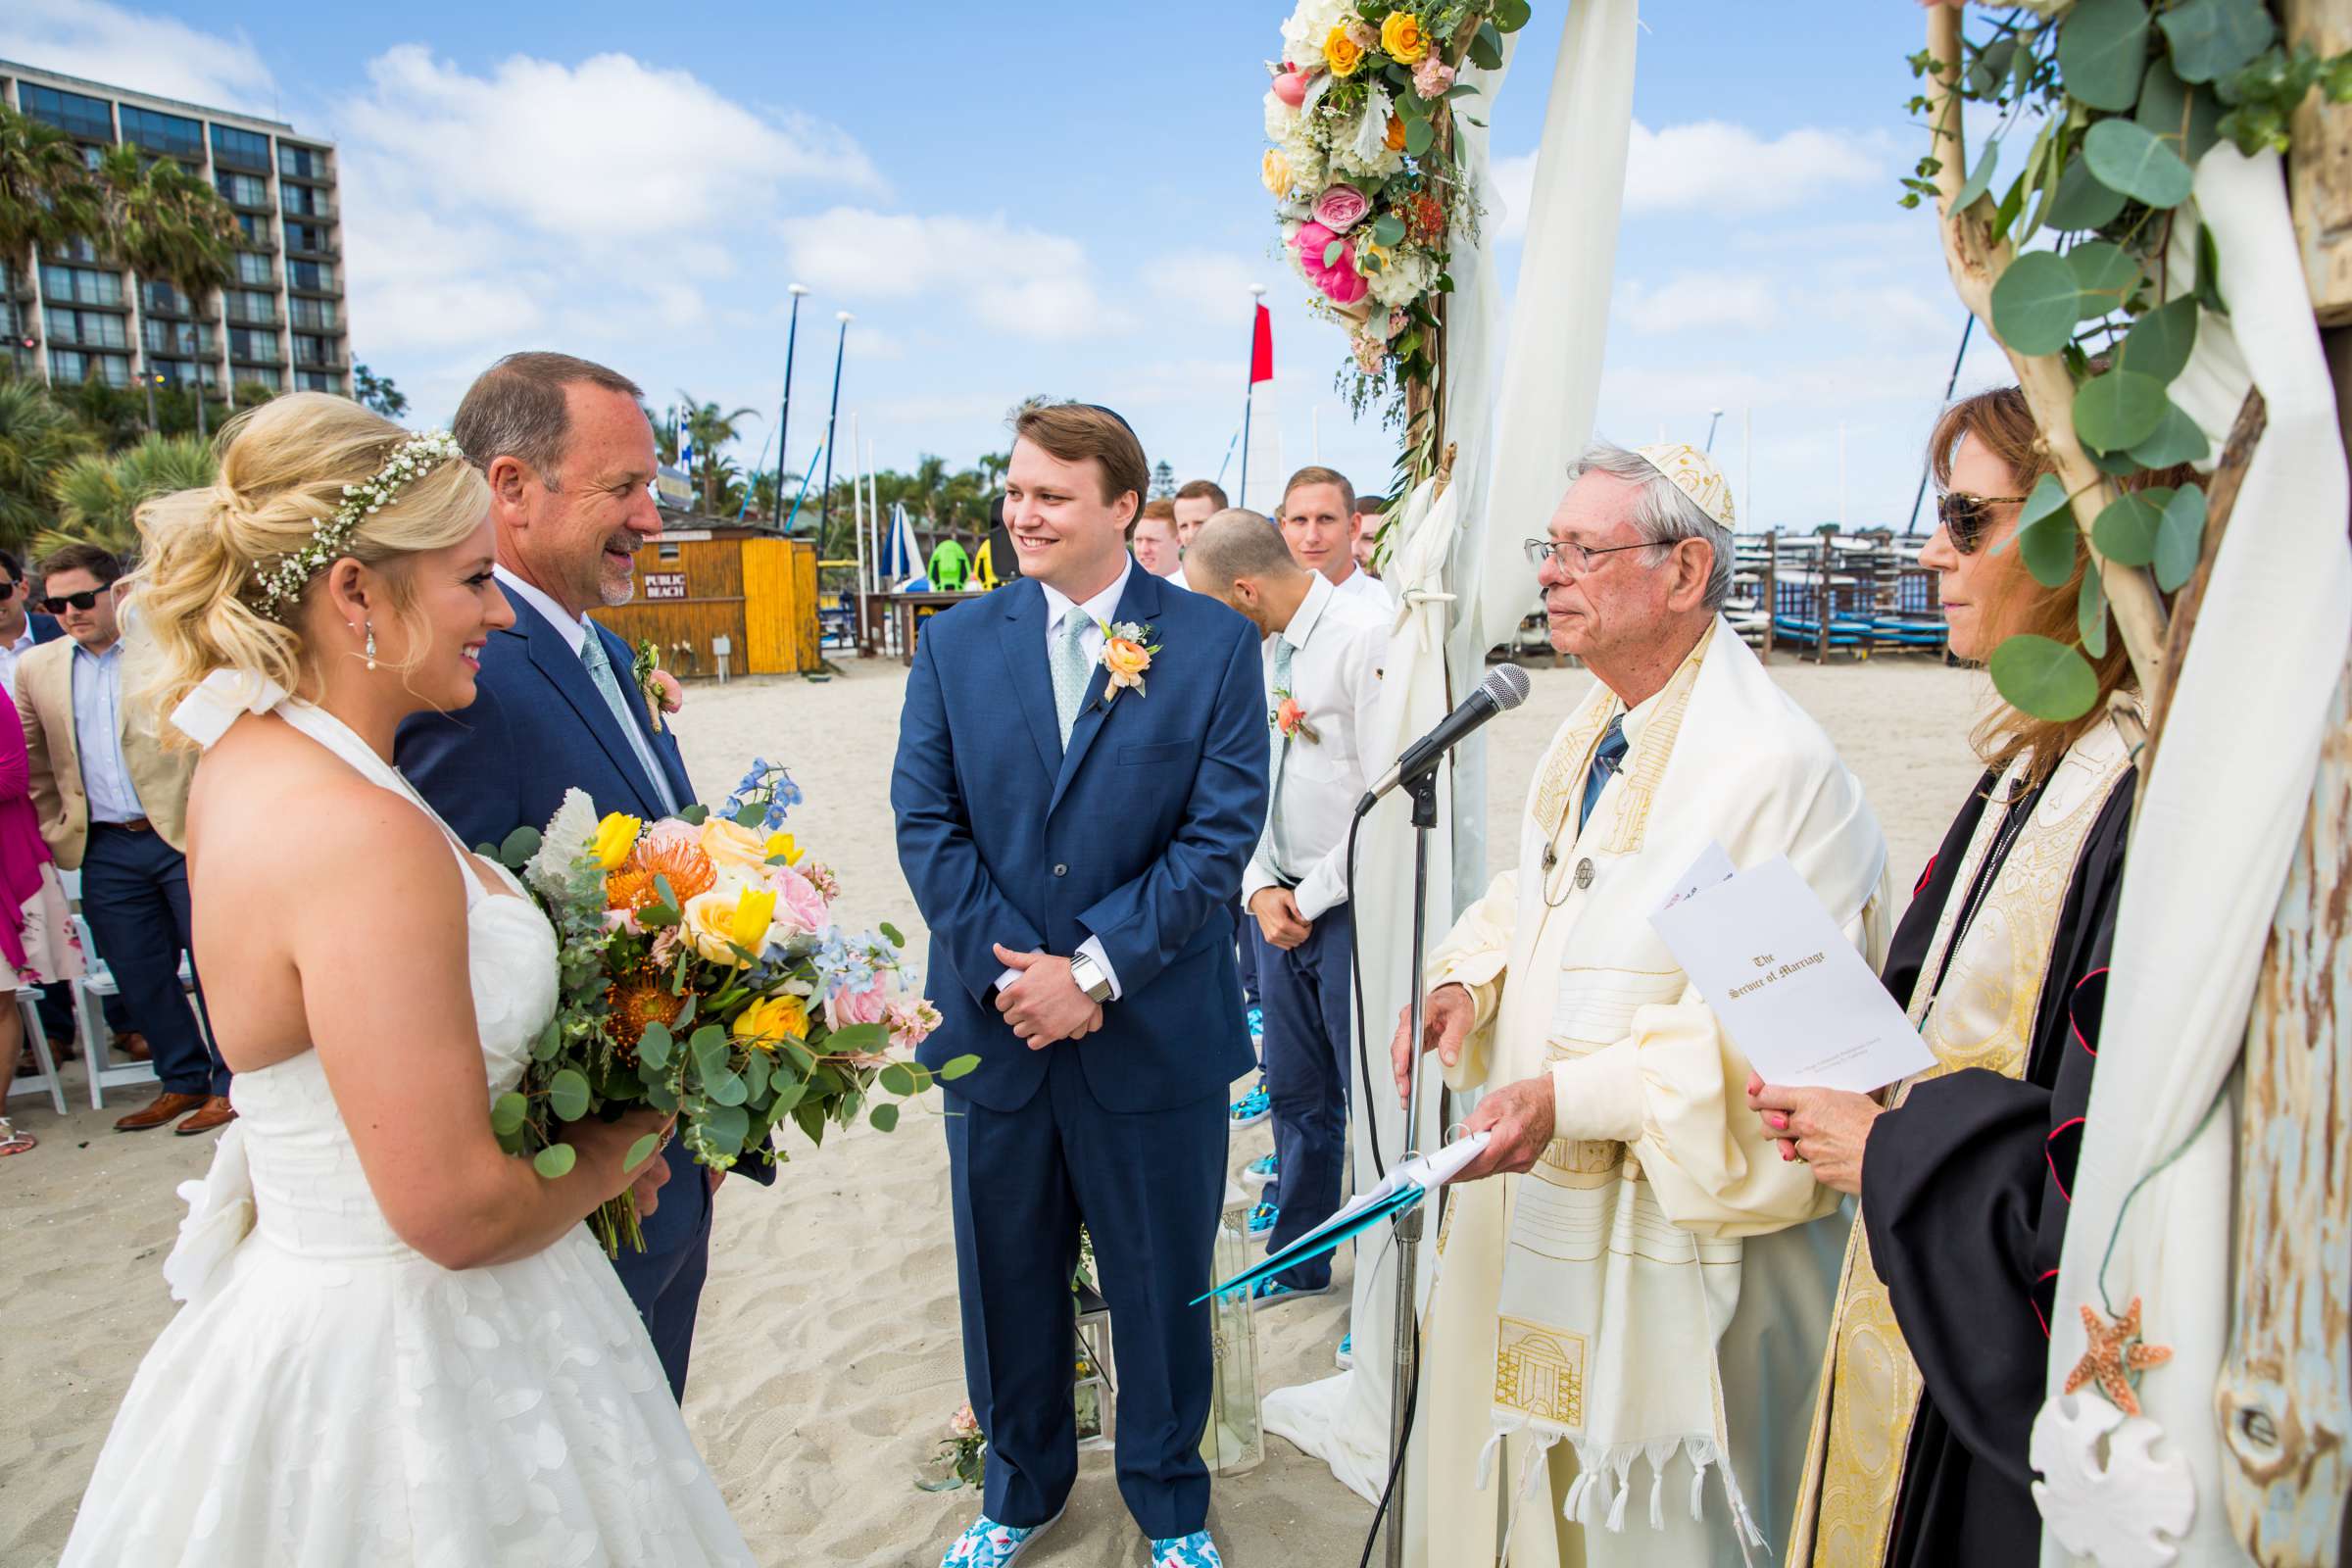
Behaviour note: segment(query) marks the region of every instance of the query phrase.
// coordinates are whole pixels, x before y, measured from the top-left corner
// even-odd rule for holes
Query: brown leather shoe
[[[188,1136],[211,1132],[226,1125],[237,1118],[237,1113],[226,1096],[211,1096],[204,1101],[202,1107],[179,1124],[175,1130],[177,1135]]]
[[[134,1031],[125,1031],[116,1036],[112,1048],[115,1054],[128,1060],[144,1061],[151,1059],[151,1052],[145,1037]]]
[[[207,1100],[206,1096],[166,1091],[159,1094],[150,1104],[118,1120],[114,1127],[119,1131],[144,1131],[167,1124],[205,1104]]]

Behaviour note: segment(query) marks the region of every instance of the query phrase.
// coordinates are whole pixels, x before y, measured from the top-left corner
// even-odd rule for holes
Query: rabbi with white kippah
[[[1750,1067],[1647,920],[1712,841],[1741,869],[1786,854],[1869,962],[1881,960],[1890,914],[1884,836],[1856,782],[1817,724],[1781,691],[1719,612],[1732,580],[1734,514],[1728,484],[1706,455],[1685,443],[1628,450],[1600,443],[1582,454],[1544,537],[1527,540],[1555,649],[1579,657],[1598,678],[1539,763],[1522,815],[1519,854],[1431,956],[1424,1039],[1453,1091],[1483,1090],[1467,1123],[1493,1140],[1451,1194],[1423,1342],[1420,1417],[1429,1502],[1409,1519],[1431,1561],[1555,1565],[1716,1565],[1786,1539],[1846,1225],[1827,1222],[1837,1197],[1780,1156],[1742,1098]],[[1403,1021],[1392,1047],[1400,1095],[1416,1054]]]

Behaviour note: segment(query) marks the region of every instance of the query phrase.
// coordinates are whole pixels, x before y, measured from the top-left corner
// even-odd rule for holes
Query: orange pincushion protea
[[[633,1061],[636,1047],[648,1023],[671,1024],[683,1009],[685,1000],[672,994],[661,981],[657,970],[647,967],[625,981],[609,986],[605,994],[609,1011],[605,1025],[608,1037],[626,1058]]]
[[[716,872],[707,854],[692,840],[650,835],[633,852],[631,864],[649,878],[665,875],[681,907],[684,902],[711,889],[716,883]]]
[[[630,865],[606,873],[606,906],[608,909],[635,912],[659,902],[659,893],[653,873]]]

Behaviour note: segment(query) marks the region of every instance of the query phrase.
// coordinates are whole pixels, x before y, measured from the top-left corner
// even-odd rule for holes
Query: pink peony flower
[[[1425,99],[1435,99],[1445,94],[1453,83],[1456,75],[1455,69],[1446,64],[1433,52],[1423,58],[1415,68],[1412,74],[1414,87],[1419,96]]]
[[[1369,283],[1355,269],[1352,243],[1345,241],[1324,223],[1312,221],[1302,224],[1293,241],[1300,268],[1310,283],[1336,304],[1349,306],[1365,298]],[[1335,240],[1341,244],[1335,262],[1326,266],[1324,254]]]
[[[1288,67],[1286,62],[1286,69],[1274,77],[1271,90],[1288,108],[1297,109],[1301,106],[1311,80],[1310,74]]]
[[[695,849],[699,851],[701,847],[701,829],[674,817],[667,817],[653,823],[645,831],[639,842],[640,849],[649,851],[657,849],[671,850]]]
[[[768,868],[765,884],[777,894],[777,902],[772,916],[772,926],[783,928],[792,935],[811,935],[823,930],[828,922],[828,903],[810,879],[790,866],[776,865]]]
[[[1312,211],[1313,219],[1337,235],[1345,235],[1369,213],[1372,204],[1362,191],[1348,183],[1337,183],[1325,190],[1317,200]]]
[[[887,1007],[883,981],[878,977],[866,990],[855,993],[837,992],[827,998],[824,1006],[828,1026],[835,1031],[856,1025],[879,1023],[883,1021]]]
[[[902,1051],[913,1051],[940,1025],[943,1019],[937,1009],[928,1000],[918,998],[911,1001],[890,1003],[886,1007],[883,1020],[889,1028],[891,1044]]]
[[[971,1404],[967,1401],[953,1416],[950,1423],[951,1434],[957,1439],[969,1439],[980,1435],[980,1427]]]

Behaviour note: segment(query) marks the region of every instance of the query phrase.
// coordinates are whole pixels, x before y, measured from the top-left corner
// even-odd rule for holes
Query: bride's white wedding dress
[[[640,1320],[606,1257],[583,1227],[520,1261],[453,1272],[401,1242],[374,1199],[315,1051],[235,1077],[237,1111],[205,1181],[182,1186],[192,1208],[165,1274],[185,1304],[143,1360],[108,1437],[62,1561],[67,1566],[203,1565],[748,1564],[753,1560],[687,1431]],[[465,875],[471,988],[484,1058],[486,1099],[514,1086],[558,997],[556,940],[527,896],[488,894],[453,837]],[[400,776],[328,713],[284,702],[282,716],[376,783],[423,806]],[[232,711],[215,684],[213,723],[184,710],[173,719],[209,745],[236,712],[266,709],[272,693],[239,693]]]

